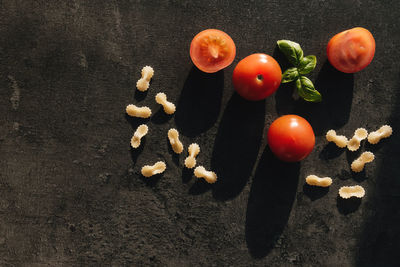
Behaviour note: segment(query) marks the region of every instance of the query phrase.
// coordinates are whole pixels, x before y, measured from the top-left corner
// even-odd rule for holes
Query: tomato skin
[[[190,46],[190,56],[192,61],[197,68],[204,72],[209,73],[214,73],[229,66],[233,61],[235,57],[236,53],[236,47],[231,37],[226,33],[222,31],[215,29],[206,29],[197,34],[193,39]]]
[[[338,70],[345,73],[355,73],[362,70],[370,64],[375,54],[375,40],[372,34],[366,28],[357,27],[339,33],[332,37],[327,46],[327,54],[329,62]]]
[[[281,82],[282,74],[281,68],[274,58],[268,55],[259,53],[248,56],[240,61],[235,68],[233,74],[233,84],[236,91],[244,98],[248,100],[255,101],[265,99],[277,90]],[[259,78],[261,74],[262,79]]]
[[[309,155],[313,149],[315,144],[315,136],[312,128],[308,121],[301,117],[296,115],[284,115],[275,120],[270,126],[268,131],[267,138],[268,144],[272,152],[282,161],[293,162],[301,161]]]

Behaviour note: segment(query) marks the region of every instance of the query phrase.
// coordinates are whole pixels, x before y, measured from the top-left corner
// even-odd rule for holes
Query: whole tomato
[[[315,136],[311,125],[302,117],[295,115],[284,115],[275,120],[270,126],[268,131],[267,138],[268,144],[272,152],[281,160],[289,162],[294,162],[301,161],[309,155],[313,149],[315,144]]]
[[[239,62],[235,68],[233,74],[233,84],[236,91],[245,99],[255,101],[264,99],[274,93],[280,85],[282,77],[282,72],[280,67],[276,60],[270,56],[262,53],[257,53],[246,57]]]

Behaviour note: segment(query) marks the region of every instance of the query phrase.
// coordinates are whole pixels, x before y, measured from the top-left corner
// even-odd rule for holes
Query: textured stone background
[[[52,1],[2,0],[0,7],[0,266],[139,266],[143,265],[188,266],[397,266],[400,237],[400,136],[400,104],[399,29],[400,2],[356,0],[324,1],[166,1],[86,1],[82,0]],[[317,69],[309,76],[325,98],[321,105],[292,100],[292,85],[282,86],[274,96],[257,103],[246,102],[232,92],[231,77],[233,68],[240,59],[254,52],[264,52],[275,56],[281,65],[286,64],[274,45],[279,38],[300,42],[306,54],[315,54],[318,59]],[[300,164],[286,164],[275,160],[265,145],[265,129],[277,116],[289,113],[300,114],[310,121],[317,135],[317,142],[313,153]],[[326,43],[335,33],[356,26],[365,26],[375,35],[377,48],[374,60],[368,68],[354,75],[341,74],[326,62]],[[194,35],[205,28],[218,28],[230,34],[237,46],[237,57],[233,65],[216,74],[206,75],[193,68],[189,56],[189,44]],[[177,126],[185,146],[198,141],[202,150],[197,161],[219,173],[219,182],[212,186],[196,180],[183,166],[184,156],[176,157],[167,144],[166,131]],[[324,133],[332,128],[349,137],[360,125],[372,131],[385,123],[392,124],[395,135],[375,146],[365,144],[358,153],[349,153],[326,143]],[[139,151],[130,151],[129,141],[134,129],[144,121],[127,118],[123,112],[128,103],[148,104],[156,114],[147,122],[151,131]],[[361,201],[341,201],[336,197],[339,186],[357,184],[365,186],[367,196]],[[155,76],[148,94],[138,94],[133,90],[141,68],[148,64],[155,68]],[[375,153],[376,159],[359,175],[351,175],[349,164],[360,152],[368,149]],[[304,186],[304,177],[311,173],[333,176],[335,182],[327,191]],[[146,180],[139,175],[141,166],[158,160],[165,160],[168,166],[163,176]],[[155,94],[162,90],[177,104],[177,113],[172,117],[164,115],[154,101]]]

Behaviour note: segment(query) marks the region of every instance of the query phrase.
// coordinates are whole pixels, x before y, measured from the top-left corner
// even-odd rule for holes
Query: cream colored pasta
[[[353,197],[361,198],[364,197],[365,193],[365,191],[363,187],[359,185],[355,185],[357,186],[344,186],[339,189],[339,194],[341,198],[347,199]]]
[[[152,113],[150,108],[146,106],[142,107],[138,107],[132,104],[131,104],[126,107],[126,112],[129,116],[143,118],[148,118],[150,117]]]
[[[198,144],[194,143],[192,143],[189,147],[188,149],[189,155],[185,160],[185,165],[187,168],[191,168],[195,167],[196,163],[196,157],[199,153],[200,152],[200,148]]]
[[[176,109],[175,105],[167,100],[167,97],[165,93],[158,93],[155,98],[155,100],[158,104],[162,105],[165,113],[168,114],[172,114],[174,113]]]
[[[142,68],[141,75],[142,75],[141,79],[138,80],[136,86],[138,90],[143,92],[147,90],[149,87],[151,78],[153,77],[154,73],[154,72],[153,68],[149,66],[146,66]]]
[[[154,175],[159,174],[164,172],[166,168],[166,166],[165,162],[161,161],[157,161],[154,165],[146,165],[142,167],[141,172],[144,177],[150,177]]]
[[[209,183],[215,183],[217,179],[217,175],[213,172],[212,171],[208,171],[202,166],[197,166],[194,171],[194,175],[198,178],[203,178]]]
[[[143,124],[138,127],[133,136],[131,139],[131,144],[132,148],[137,148],[139,147],[141,143],[141,139],[148,133],[148,126],[144,124]]]
[[[348,140],[345,136],[341,135],[337,135],[335,130],[329,130],[326,135],[326,137],[327,141],[332,142],[334,142],[338,147],[342,148],[346,147],[348,143]]]
[[[393,131],[391,126],[387,125],[384,125],[377,130],[378,131],[371,132],[368,136],[368,142],[372,144],[376,144],[382,139],[391,136]]]
[[[168,132],[168,138],[172,148],[175,153],[179,154],[183,152],[183,145],[181,141],[179,139],[179,134],[177,130],[173,128],[171,128]]]
[[[368,134],[367,130],[363,128],[359,128],[355,131],[354,135],[349,141],[347,145],[347,148],[351,151],[355,151],[359,149],[361,141],[367,138]]]
[[[310,175],[306,177],[306,183],[309,185],[313,186],[328,187],[332,184],[332,179],[329,177],[325,177],[321,178],[315,175]]]
[[[373,153],[368,151],[362,153],[359,158],[356,159],[352,162],[351,167],[352,171],[356,172],[360,172],[363,170],[366,163],[369,163],[373,161],[375,157]]]

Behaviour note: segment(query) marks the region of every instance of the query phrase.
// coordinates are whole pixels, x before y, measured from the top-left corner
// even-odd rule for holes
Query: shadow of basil
[[[370,217],[366,221],[365,226],[358,243],[358,250],[356,262],[356,266],[399,266],[398,253],[400,249],[400,215],[399,211],[400,197],[400,169],[399,167],[400,135],[396,134],[396,129],[400,124],[400,74],[397,81],[397,88],[393,88],[396,93],[396,103],[387,124],[391,125],[394,129],[394,133],[390,138],[382,140],[376,147],[383,152],[379,153],[384,157],[378,167],[376,182],[374,189],[370,187],[367,191],[370,197],[368,205],[369,209],[374,211]],[[377,146],[384,143],[384,147]]]
[[[297,191],[300,163],[288,163],[278,160],[267,147],[263,153],[260,160],[252,183],[247,207],[245,231],[247,244],[250,254],[255,258],[263,258],[271,251],[287,223]]]
[[[211,168],[218,174],[218,180],[213,189],[213,195],[216,199],[223,200],[231,199],[239,194],[246,184],[251,174],[255,164],[260,146],[263,132],[265,115],[265,101],[250,102],[242,98],[235,92],[230,99],[225,110],[216,135],[211,161]]]
[[[180,133],[189,137],[194,137],[206,131],[214,125],[218,118],[221,106],[222,96],[224,85],[224,74],[223,70],[213,73],[205,73],[193,66],[189,73],[184,85],[179,99],[177,105],[175,116],[175,122]]]
[[[353,96],[354,78],[353,74],[348,74],[340,72],[333,68],[327,60],[322,66],[314,84],[316,89],[321,93],[323,100],[319,103],[313,103],[307,102],[302,99],[294,99],[292,96],[295,85],[292,83],[280,85],[281,87],[276,93],[276,110],[279,115],[292,114],[296,114],[303,117],[309,121],[313,128],[316,135],[319,136],[324,135],[328,129],[336,129],[344,125],[348,122],[350,113]]]

